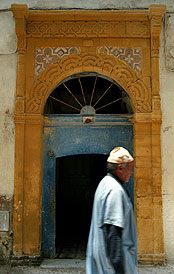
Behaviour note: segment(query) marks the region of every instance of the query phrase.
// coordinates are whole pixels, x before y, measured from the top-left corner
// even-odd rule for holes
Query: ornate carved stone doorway
[[[46,101],[52,90],[64,79],[74,74],[87,71],[100,73],[115,80],[128,94],[132,104],[134,113],[133,121],[134,125],[135,187],[135,207],[138,231],[139,245],[139,261],[150,263],[164,261],[163,246],[161,184],[161,159],[160,136],[161,112],[159,90],[159,39],[161,27],[161,20],[165,10],[165,6],[159,5],[151,5],[149,10],[115,11],[46,11],[28,10],[27,6],[13,4],[12,9],[15,18],[18,41],[18,68],[17,89],[15,109],[15,138],[16,142],[15,151],[15,182],[13,227],[14,231],[14,241],[13,251],[14,255],[39,255],[41,250],[41,221],[42,209],[41,205],[42,193],[43,137],[43,112]]]

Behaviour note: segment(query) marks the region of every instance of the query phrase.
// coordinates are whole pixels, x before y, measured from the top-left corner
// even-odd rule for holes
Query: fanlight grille
[[[127,93],[115,82],[107,79],[100,75],[96,73],[90,73],[86,74],[82,73],[77,75],[74,75],[60,83],[53,91],[48,98],[45,106],[44,113],[47,114],[80,114],[82,110],[85,106],[89,106],[94,110],[96,114],[131,114],[133,113],[129,97]]]

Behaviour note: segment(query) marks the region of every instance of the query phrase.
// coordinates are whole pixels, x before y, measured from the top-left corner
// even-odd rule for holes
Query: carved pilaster
[[[162,121],[161,105],[161,102],[160,97],[158,94],[157,96],[153,96],[152,101],[152,120],[158,123],[161,123]]]
[[[155,95],[159,95],[159,54],[160,40],[160,36],[161,28],[162,18],[165,12],[166,8],[166,6],[164,5],[151,5],[149,9],[149,15],[151,31],[151,58],[152,84],[152,96]]]
[[[12,11],[15,19],[15,25],[17,37],[18,64],[17,71],[17,84],[16,82],[17,88],[16,94],[15,113],[15,174],[14,183],[15,187],[14,200],[13,226],[14,230],[13,245],[13,249],[14,255],[21,255],[23,252],[23,231],[24,195],[23,197],[24,190],[23,186],[24,176],[24,153],[25,149],[24,145],[25,141],[25,129],[24,122],[25,124],[23,113],[24,115],[24,106],[25,84],[25,62],[26,56],[25,58],[26,44],[26,19],[28,15],[28,9],[26,5],[18,5],[14,4],[10,6]]]
[[[15,113],[24,113],[24,104],[25,84],[25,64],[26,38],[26,22],[28,15],[28,9],[27,5],[24,4],[20,5],[12,4],[11,7],[12,12],[15,19],[15,26],[17,37],[17,43],[18,59],[17,80],[17,91],[16,98]]]
[[[150,22],[151,30],[151,57],[158,57],[159,55],[160,37],[161,28],[161,24],[162,18],[166,10],[166,6],[164,5],[151,5],[149,9],[149,17],[151,24]]]

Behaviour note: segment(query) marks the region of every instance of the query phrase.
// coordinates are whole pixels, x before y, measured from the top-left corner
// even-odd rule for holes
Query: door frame
[[[87,124],[83,123],[83,119],[86,115],[66,115],[45,115],[44,131],[43,166],[42,207],[42,254],[46,257],[55,257],[56,255],[55,239],[56,235],[56,220],[55,216],[56,208],[55,198],[56,184],[56,158],[66,156],[81,154],[100,154],[109,155],[110,151],[116,146],[123,146],[129,150],[133,155],[133,128],[131,120],[133,115],[108,115],[94,115],[93,118],[94,122],[91,124]],[[134,197],[133,175],[128,186],[131,192],[131,196]],[[78,142],[75,141],[78,137]]]
[[[15,165],[14,188],[13,235],[13,256],[35,256],[41,254],[41,234],[43,162],[43,130],[44,122],[43,111],[46,100],[53,89],[64,79],[76,73],[88,71],[100,73],[115,80],[129,95],[134,112],[133,122],[134,128],[134,146],[135,168],[134,174],[135,182],[135,213],[137,222],[139,249],[139,261],[143,263],[164,263],[163,234],[161,182],[161,133],[160,129],[162,119],[159,86],[159,54],[161,23],[166,7],[162,5],[151,5],[148,10],[114,10],[110,11],[68,10],[64,11],[58,10],[29,10],[27,5],[13,4],[11,7],[15,20],[17,39],[18,65],[17,70],[17,84],[14,119],[15,123]],[[63,56],[58,56],[56,60],[48,64],[44,63],[43,56],[41,64],[36,63],[37,58],[42,51],[55,50],[63,52]],[[139,63],[128,63],[130,53],[132,57],[139,56]],[[43,69],[39,75],[38,65]],[[50,57],[54,57],[53,53]]]

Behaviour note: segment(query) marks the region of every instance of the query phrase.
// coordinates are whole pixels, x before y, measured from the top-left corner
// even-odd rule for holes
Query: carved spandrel
[[[139,72],[141,71],[142,61],[142,51],[141,49],[133,48],[123,48],[112,46],[103,46],[98,48],[98,51],[100,54],[105,53],[109,55],[113,55],[114,56],[125,63],[126,64],[134,71],[138,73]]]
[[[78,47],[40,47],[42,48],[37,48],[35,54],[35,77],[39,77],[37,76],[42,73],[50,64],[54,63],[59,60],[66,56],[71,55],[75,55],[80,54],[80,48]]]

